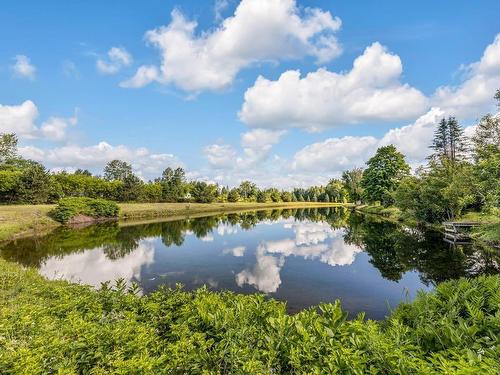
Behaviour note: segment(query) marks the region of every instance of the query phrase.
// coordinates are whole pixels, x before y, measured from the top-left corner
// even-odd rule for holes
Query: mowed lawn
[[[60,225],[48,216],[48,213],[55,205],[0,205],[0,242],[19,234],[25,234],[29,233],[35,235],[43,232]]]

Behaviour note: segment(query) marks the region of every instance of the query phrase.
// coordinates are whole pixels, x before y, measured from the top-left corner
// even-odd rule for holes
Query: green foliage
[[[366,163],[368,167],[363,174],[361,185],[364,190],[365,198],[370,202],[378,201],[387,206],[393,203],[393,199],[392,194],[398,186],[401,179],[409,174],[410,169],[408,165],[405,161],[404,155],[397,151],[393,145],[389,145],[378,149],[375,155]]]
[[[149,373],[153,374],[238,373],[264,374],[275,373],[313,374],[326,373],[364,374],[369,373],[495,373],[499,365],[500,277],[494,276],[443,283],[432,293],[420,293],[413,303],[403,304],[384,322],[367,321],[361,316],[349,321],[338,303],[324,304],[290,316],[286,314],[284,304],[258,295],[236,295],[230,292],[215,293],[203,288],[192,293],[178,289],[163,289],[143,297],[136,296],[137,287],[127,288],[120,280],[113,289],[107,283],[99,291],[61,281],[46,281],[33,270],[22,270],[16,265],[0,260],[0,372],[5,374],[24,373],[34,374],[57,373]]]
[[[284,202],[290,202],[294,201],[294,195],[290,192],[286,191],[282,191],[284,192],[281,192],[281,200]]]
[[[394,195],[396,206],[406,212],[410,213],[419,221],[434,223],[453,219],[461,215],[464,209],[474,203],[475,199],[475,184],[472,166],[465,162],[454,163],[444,160],[440,163],[432,162],[427,170],[421,171],[419,176],[407,177],[401,181]]]
[[[354,168],[354,169],[342,172],[342,181],[351,199],[351,201],[356,202],[360,201],[363,197],[364,193],[362,185],[363,169],[359,168]]]
[[[467,145],[463,130],[459,124],[455,117],[450,116],[447,121],[444,117],[440,122],[435,132],[433,142],[431,146],[435,153],[431,155],[430,159],[436,162],[445,159],[453,163],[460,160],[462,161],[467,150]]]
[[[20,177],[22,172],[18,170],[0,170],[0,201],[7,202],[11,202],[15,200],[16,196],[17,190],[20,184]]]
[[[258,201],[256,202],[263,203],[270,202],[271,200],[271,196],[269,192],[265,191],[258,191],[256,200]]]
[[[78,198],[64,198],[59,201],[56,207],[52,210],[51,215],[55,220],[63,223],[67,222],[77,215],[83,215],[95,218],[109,218],[118,217],[119,211],[119,207],[115,202],[102,199],[97,199],[82,197]]]
[[[16,200],[20,202],[33,204],[44,203],[48,201],[51,192],[50,181],[50,177],[44,166],[39,163],[32,161],[27,161],[26,166],[21,171],[19,178],[18,185],[16,188]]]
[[[496,208],[500,208],[500,185],[498,181],[500,181],[500,116],[485,115],[477,125],[475,133],[472,139],[474,147],[474,159],[475,157],[474,174],[475,180],[477,184],[477,193],[485,211],[490,211]]]
[[[162,185],[158,183],[150,182],[151,183],[144,184],[142,185],[142,189],[140,193],[140,197],[139,200],[143,202],[161,202],[162,200]]]
[[[231,202],[238,202],[240,199],[240,197],[238,189],[231,189],[228,194],[228,201]]]
[[[327,195],[329,199],[328,201],[340,203],[344,203],[349,201],[349,195],[348,191],[345,186],[340,180],[333,179],[329,181],[329,182],[325,188],[325,195]]]
[[[183,201],[187,192],[187,186],[185,176],[185,171],[181,168],[177,168],[174,170],[169,167],[164,170],[161,178],[157,182],[161,183],[162,189],[162,200],[166,202],[174,202]]]
[[[244,201],[251,202],[255,202],[257,199],[258,190],[257,186],[253,183],[249,181],[244,181],[239,185],[238,190],[240,196]]]
[[[4,163],[6,160],[14,158],[17,156],[17,150],[18,140],[17,136],[13,133],[0,133],[0,163]]]
[[[114,159],[116,160],[111,161],[105,166],[104,171],[104,178],[109,181],[124,181],[126,177],[127,177],[133,174],[132,170],[132,166],[124,161]]]
[[[197,181],[192,184],[191,191],[191,195],[195,202],[202,203],[209,203],[214,202],[217,196],[217,186],[212,184],[207,183],[202,181]]]

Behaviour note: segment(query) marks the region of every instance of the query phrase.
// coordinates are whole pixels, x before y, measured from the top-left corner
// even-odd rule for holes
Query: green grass
[[[486,213],[470,212],[464,215],[460,220],[465,221],[476,221],[481,223],[480,227],[473,229],[473,237],[480,240],[497,245],[500,245],[500,212],[498,211],[491,213]]]
[[[428,374],[432,373],[461,374],[496,374],[500,366],[500,276],[480,277],[473,280],[459,280],[442,284],[433,293],[420,293],[414,302],[401,304],[390,318],[382,322],[368,321],[361,316],[349,321],[339,303],[323,304],[292,316],[287,314],[283,303],[267,300],[261,295],[239,295],[228,292],[216,293],[203,289],[193,292],[163,289],[148,296],[140,297],[119,283],[116,291],[106,286],[97,292],[89,287],[59,281],[46,281],[33,269],[24,270],[17,265],[0,260],[0,373],[5,374],[219,374],[277,374],[281,373],[302,374]]]
[[[357,211],[367,214],[378,215],[383,216],[383,217],[392,221],[404,221],[404,216],[400,209],[396,207],[392,206],[387,207],[380,205],[361,205],[356,207]]]
[[[290,202],[288,203],[211,203],[207,204],[193,203],[124,203],[120,204],[120,219],[152,219],[156,218],[177,219],[221,213],[248,210],[276,208],[282,207],[284,208],[334,206],[339,206],[339,204],[329,203]],[[16,237],[34,235],[46,232],[61,224],[49,217],[49,213],[56,205],[0,205],[0,242],[8,240]]]
[[[0,242],[17,236],[26,235],[34,235],[43,233],[59,225],[59,224],[48,216],[49,211],[55,207],[52,205],[0,205]]]

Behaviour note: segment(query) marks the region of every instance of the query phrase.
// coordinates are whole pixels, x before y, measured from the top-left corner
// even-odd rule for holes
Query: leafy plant
[[[83,215],[95,218],[108,218],[117,217],[119,213],[119,208],[116,202],[101,199],[97,199],[82,197],[76,198],[66,198],[60,199],[56,207],[50,213],[55,220],[66,224],[69,220],[78,215]]]
[[[127,287],[123,281],[118,281],[113,287],[106,283],[98,290],[62,281],[47,281],[32,269],[22,269],[17,265],[0,260],[0,374],[93,373],[194,374],[209,373],[214,374],[245,373],[258,374],[281,373],[306,374],[334,373],[351,374],[380,373],[386,374],[461,373],[496,373],[500,364],[500,276],[479,277],[473,280],[464,279],[440,284],[435,292],[419,294],[414,302],[401,304],[386,321],[378,322],[364,319],[362,314],[350,321],[338,302],[322,304],[293,315],[287,315],[284,303],[266,299],[264,295],[239,295],[228,292],[216,293],[203,288],[193,292],[165,288],[146,296],[139,296],[137,286]]]

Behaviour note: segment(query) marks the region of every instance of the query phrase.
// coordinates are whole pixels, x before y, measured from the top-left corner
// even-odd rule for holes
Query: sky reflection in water
[[[230,290],[241,293],[263,292],[276,299],[286,301],[290,313],[320,303],[341,299],[343,307],[353,316],[363,310],[369,318],[381,319],[402,300],[414,298],[417,289],[430,289],[438,282],[452,278],[499,272],[498,254],[493,250],[472,246],[453,247],[443,242],[439,233],[416,231],[385,222],[379,222],[351,213],[346,210],[314,209],[306,210],[262,211],[178,221],[119,227],[116,223],[92,226],[81,230],[63,228],[43,238],[18,240],[5,246],[0,252],[4,258],[39,268],[41,274],[49,278],[61,278],[97,286],[106,281],[120,278],[129,283],[138,282],[146,294],[164,284],[171,287],[181,282],[187,289],[194,289],[204,285],[217,290]]]

